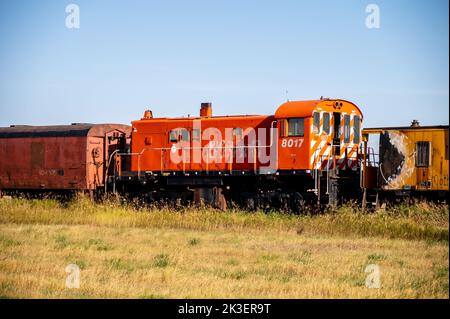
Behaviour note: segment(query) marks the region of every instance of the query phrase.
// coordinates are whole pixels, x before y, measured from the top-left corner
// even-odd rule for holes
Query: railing
[[[378,153],[375,153],[374,148],[372,147],[368,147],[368,145],[366,149],[367,151],[367,155],[366,153],[365,160],[361,158],[360,173],[360,187],[364,189],[365,188],[364,183],[365,185],[366,174],[365,169],[368,168],[376,168],[379,172],[382,178],[385,179],[383,175],[382,169],[382,165],[379,161],[380,158]]]
[[[337,169],[337,162],[340,158],[340,155],[337,159],[334,149],[339,148],[343,149],[338,145],[331,145],[332,149],[330,155],[319,155],[322,147],[317,148],[314,152],[312,165],[313,171],[314,187],[314,191],[317,196],[319,185],[319,171],[322,171],[322,164],[326,159],[327,163],[325,169],[327,173],[326,184],[326,194],[328,195],[330,191],[329,187],[330,183],[330,167],[333,167],[333,169]],[[356,146],[349,146],[344,148],[345,149],[344,156],[344,162],[347,158],[347,154],[349,154],[349,151],[353,150]],[[320,165],[318,169],[316,167],[318,162]]]
[[[336,145],[332,145],[331,155],[320,155],[319,157],[320,152],[323,148],[319,147],[314,151],[314,158],[312,163],[312,167],[314,170],[318,162],[321,166],[323,162],[325,160],[333,159],[333,164],[337,156],[338,158],[337,160],[341,159],[341,158],[340,154],[339,156],[334,155],[334,148],[337,148],[341,146]],[[343,157],[344,160],[347,159],[348,155],[351,150],[355,149],[355,146],[349,146],[344,148],[345,150]],[[327,166],[331,165],[328,162]]]
[[[182,164],[184,173],[186,169],[185,165],[191,163],[186,163],[185,158],[186,151],[190,152],[196,150],[202,151],[207,150],[207,159],[204,164],[206,164],[206,171],[209,172],[210,156],[211,150],[220,149],[220,156],[223,158],[227,156],[226,152],[232,151],[239,149],[244,149],[253,150],[253,157],[254,170],[256,174],[257,167],[256,150],[264,148],[269,148],[273,147],[274,140],[273,129],[275,129],[275,125],[276,121],[272,121],[270,128],[270,141],[269,145],[234,145],[230,146],[224,145],[211,146],[209,143],[207,147],[198,146],[200,147],[185,147],[177,148],[176,151],[182,151],[183,157]],[[106,166],[105,181],[108,177],[108,174],[112,160],[116,161],[118,156],[128,156],[130,157],[137,156],[138,167],[137,168],[137,175],[139,179],[141,176],[141,159],[145,152],[152,151],[158,151],[161,153],[160,157],[160,172],[162,175],[164,171],[165,157],[166,152],[172,150],[172,147],[150,148],[144,148],[139,151],[141,152],[129,153],[121,153],[117,150],[111,153],[109,158],[107,168]],[[116,166],[115,164],[113,173],[114,179],[113,187],[115,187],[116,172]],[[107,183],[105,183],[105,193],[107,190]],[[202,162],[194,164],[201,164]],[[231,165],[230,170],[233,169]]]
[[[380,166],[379,165],[379,154],[375,153],[373,147],[368,147],[368,153],[366,158],[367,162],[367,166],[376,167]]]

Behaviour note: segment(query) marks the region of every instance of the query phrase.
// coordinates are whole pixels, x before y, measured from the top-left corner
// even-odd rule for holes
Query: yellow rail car
[[[448,196],[449,188],[449,126],[421,126],[414,120],[410,127],[392,127],[370,128],[363,129],[363,143],[364,150],[362,184],[366,195],[368,190],[387,193],[391,192],[396,195],[419,195],[442,198]],[[369,135],[379,134],[378,152],[368,146]],[[364,206],[367,199],[365,195],[362,202]]]

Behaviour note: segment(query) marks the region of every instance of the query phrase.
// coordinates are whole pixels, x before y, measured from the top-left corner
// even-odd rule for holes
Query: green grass
[[[154,263],[153,261],[154,266],[160,268],[164,268],[168,266],[169,264],[169,256],[166,254],[158,254],[158,255],[154,257]]]
[[[189,240],[189,245],[194,246],[199,244],[200,242],[201,241],[197,238],[193,238]]]
[[[94,204],[84,198],[65,204],[50,200],[1,199],[0,204],[0,297],[5,298],[268,298],[448,298],[448,230],[449,214],[447,206],[427,203],[405,204],[370,213],[360,211],[357,207],[347,206],[325,214],[297,216],[274,211],[250,213],[237,210],[223,212],[207,208],[163,209],[139,209],[132,206],[108,202]],[[370,264],[377,264],[381,270],[382,289],[367,289],[365,267]],[[78,265],[81,271],[80,289],[65,288],[65,267],[72,263]]]
[[[0,223],[26,223],[109,226],[117,228],[119,233],[122,227],[144,227],[173,228],[210,231],[214,230],[231,228],[235,230],[252,229],[269,229],[279,231],[289,231],[294,230],[300,235],[324,234],[350,236],[377,236],[381,237],[438,241],[448,241],[449,236],[448,227],[449,218],[448,206],[425,203],[420,203],[413,205],[399,205],[387,210],[381,210],[374,213],[363,212],[356,207],[346,206],[325,214],[298,216],[275,211],[267,213],[263,212],[250,213],[238,210],[233,210],[224,212],[205,208],[187,208],[183,210],[173,210],[168,208],[158,209],[137,209],[132,206],[122,205],[112,202],[107,202],[100,204],[92,204],[88,199],[80,199],[67,205],[63,205],[54,200],[34,200],[12,199],[0,201]],[[67,243],[61,238],[57,245],[63,248]],[[98,249],[109,249],[108,245],[98,245]],[[189,244],[194,245],[198,244],[194,237]]]

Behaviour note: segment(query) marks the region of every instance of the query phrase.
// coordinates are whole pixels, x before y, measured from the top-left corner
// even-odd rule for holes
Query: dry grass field
[[[449,298],[449,278],[448,207],[421,203],[414,205],[400,205],[386,211],[364,213],[350,207],[344,207],[335,212],[309,216],[295,216],[279,213],[251,213],[236,211],[222,212],[209,209],[137,209],[113,203],[93,204],[82,198],[66,206],[52,200],[1,199],[0,204],[0,296],[4,298]],[[366,287],[366,266],[373,263],[379,267],[381,288],[377,289]],[[66,288],[67,264],[76,264],[80,269],[80,288]]]

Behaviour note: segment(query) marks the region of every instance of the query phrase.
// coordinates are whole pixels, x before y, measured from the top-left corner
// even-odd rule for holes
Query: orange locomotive
[[[131,152],[115,153],[116,170],[109,180],[115,188],[129,192],[130,188],[153,199],[164,198],[182,198],[187,200],[206,201],[223,208],[230,202],[240,203],[250,208],[270,206],[298,210],[307,201],[336,205],[341,198],[355,197],[355,192],[359,191],[359,149],[361,141],[362,113],[356,105],[348,101],[336,99],[322,99],[318,100],[285,102],[277,109],[274,115],[213,116],[211,103],[202,103],[199,117],[165,118],[154,118],[151,111],[146,111],[142,119],[132,122]],[[124,164],[131,159],[131,168]]]

